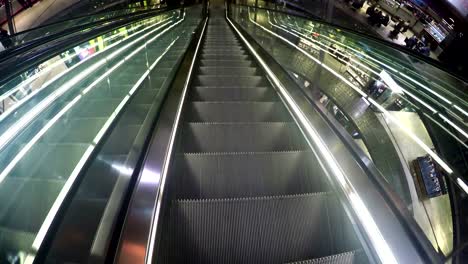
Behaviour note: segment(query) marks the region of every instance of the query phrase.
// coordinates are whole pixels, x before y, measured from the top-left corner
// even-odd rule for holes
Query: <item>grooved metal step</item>
[[[335,229],[335,220],[329,217],[329,212],[339,208],[329,193],[314,193],[310,194],[251,198],[203,200],[176,200],[172,206],[170,233],[165,236],[169,241],[161,242],[171,246],[165,253],[169,263],[282,263],[303,259],[319,258],[341,252],[348,251],[349,246],[340,241],[343,230]]]
[[[177,175],[176,191],[178,199],[199,199],[230,198],[295,194],[327,191],[326,177],[312,153],[308,151],[289,151],[285,152],[258,152],[234,153],[178,154],[176,158],[174,175]]]
[[[209,59],[201,59],[200,62],[200,66],[211,66],[220,67],[218,66],[227,67],[250,67],[254,65],[253,61],[247,60],[242,60],[244,61],[238,60],[231,60],[223,59],[217,60]]]
[[[230,87],[248,87],[263,86],[267,86],[268,82],[266,80],[263,76],[232,76],[210,75],[198,75],[194,80],[194,86],[207,86]]]
[[[278,102],[191,102],[187,107],[187,112],[185,121],[190,122],[285,122],[291,119],[290,115],[284,107],[282,103]]]
[[[238,60],[243,61],[248,59],[250,57],[247,55],[234,55],[228,54],[230,55],[223,54],[225,55],[211,54],[202,54],[201,57],[202,59],[213,60]]]
[[[287,263],[290,264],[356,264],[367,263],[368,261],[362,250],[354,250],[356,251],[352,251],[334,255],[332,255],[320,258],[305,260]]]
[[[209,67],[205,66],[203,67],[199,67],[199,71],[198,69],[199,74],[204,75],[220,75],[227,76],[231,75],[235,76],[256,75],[260,72],[259,71],[256,67]]]
[[[238,46],[231,46],[227,47],[223,46],[214,46],[209,49],[202,49],[201,53],[205,53],[213,51],[220,52],[228,50],[237,51],[244,51],[246,50],[242,47],[237,45]]]
[[[308,147],[305,142],[301,133],[295,123],[284,123],[279,123],[187,123],[182,129],[182,142],[183,152],[248,152],[250,151],[257,152],[299,150],[306,150]]]
[[[222,56],[228,55],[229,56],[235,56],[244,55],[247,53],[243,50],[239,49],[219,49],[217,50],[207,50],[202,52],[202,58],[206,55]]]
[[[256,87],[234,88],[211,87],[201,86],[193,87],[190,96],[192,101],[278,101],[278,98],[273,88],[269,87]]]

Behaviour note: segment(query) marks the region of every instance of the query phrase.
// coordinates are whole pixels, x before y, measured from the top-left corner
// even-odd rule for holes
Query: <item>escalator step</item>
[[[237,40],[233,37],[225,36],[227,37],[217,37],[209,39],[205,39],[204,44],[205,45],[209,46],[210,45],[217,45],[221,46],[230,45],[240,45],[239,41]]]
[[[239,56],[246,55],[245,51],[241,49],[238,49],[230,48],[228,49],[218,49],[210,50],[208,49],[203,51],[202,53],[202,57],[203,59],[204,55],[208,55],[217,56],[217,57],[225,55],[232,56]]]
[[[227,76],[232,75],[236,76],[249,75],[253,76],[258,74],[259,72],[257,68],[255,67],[208,67],[204,66],[206,67],[200,67],[198,73],[202,75],[218,75]]]
[[[193,153],[198,152],[258,152],[283,151],[306,150],[308,148],[301,133],[295,123],[272,122],[270,123],[186,123],[186,127],[182,128],[182,144],[183,152]]]
[[[224,67],[250,67],[255,65],[252,61],[248,60],[241,61],[237,60],[226,60],[228,59],[213,60],[201,59],[200,62],[200,66],[205,66]]]
[[[287,263],[290,264],[359,264],[368,263],[368,261],[363,251],[361,250],[354,250],[356,251],[352,251],[334,255],[332,255],[320,258],[306,260]]]
[[[195,101],[277,101],[279,100],[273,88],[269,87],[262,87],[240,88],[218,88],[197,86],[192,88],[190,100]]]
[[[312,153],[308,151],[289,151],[287,152],[239,153],[207,154],[180,154],[176,156],[174,176],[178,179],[175,186],[178,199],[205,199],[228,198],[263,196],[282,195],[320,192],[328,190],[323,172]]]
[[[192,102],[187,105],[186,115],[185,120],[188,122],[285,122],[291,120],[291,117],[285,107],[279,102]]]
[[[282,263],[305,259],[318,258],[344,252],[338,245],[341,237],[334,229],[333,219],[329,217],[329,210],[337,210],[337,205],[329,193],[314,193],[308,194],[251,198],[200,200],[177,200],[172,206],[170,233],[165,236],[168,241],[161,242],[170,246],[170,251],[161,254],[169,254],[166,259],[171,263]]]
[[[228,54],[230,55],[222,54],[221,55],[215,54],[202,54],[201,57],[201,59],[214,60],[227,60],[242,61],[247,60],[249,59],[249,55],[234,55]]]
[[[231,46],[227,47],[221,46],[213,46],[209,48],[211,49],[204,49],[203,48],[202,53],[213,51],[217,52],[227,50],[241,51],[245,51],[245,50],[242,46],[238,45],[240,46]]]
[[[194,86],[207,86],[228,87],[244,87],[267,86],[268,84],[267,80],[262,76],[230,76],[208,75],[197,76],[194,80]]]

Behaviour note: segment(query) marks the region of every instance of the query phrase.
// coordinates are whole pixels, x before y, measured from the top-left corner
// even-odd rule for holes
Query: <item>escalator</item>
[[[131,21],[123,28],[115,28],[96,39],[82,38],[83,43],[70,43],[52,61],[16,77],[22,83],[0,86],[0,98],[15,97],[14,104],[0,115],[0,263],[347,263],[438,263],[438,255],[426,248],[426,238],[420,238],[398,202],[380,178],[372,162],[362,158],[350,140],[326,117],[320,115],[312,100],[281,65],[266,53],[268,43],[254,40],[250,32],[265,33],[242,25],[239,19],[233,23],[223,6],[212,1],[207,19],[206,4],[173,9],[143,20]],[[62,71],[50,70],[49,65],[59,65]],[[46,80],[39,84],[34,83],[47,74]],[[23,87],[33,87],[25,93]],[[250,12],[237,13],[250,16]]]
[[[198,65],[184,107],[174,163],[168,177],[170,183],[167,198],[169,204],[162,220],[162,236],[157,258],[162,263],[366,263],[366,258],[349,221],[328,183],[324,173],[290,114],[259,67],[228,25],[222,8],[212,7]]]

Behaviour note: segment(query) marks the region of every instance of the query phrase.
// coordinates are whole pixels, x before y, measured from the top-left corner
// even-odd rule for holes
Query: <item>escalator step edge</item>
[[[359,264],[368,262],[362,250],[354,250],[356,251],[352,251],[334,255],[332,255],[320,258],[306,260],[287,263],[290,264]]]

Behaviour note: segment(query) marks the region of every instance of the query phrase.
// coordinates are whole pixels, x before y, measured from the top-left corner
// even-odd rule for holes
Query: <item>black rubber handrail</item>
[[[468,76],[464,76],[463,73],[457,72],[449,68],[444,64],[440,62],[429,57],[424,56],[412,50],[400,45],[385,40],[375,36],[358,31],[330,22],[324,20],[313,15],[309,12],[304,9],[300,9],[304,14],[294,12],[290,12],[282,10],[277,10],[265,7],[256,7],[251,5],[241,4],[233,4],[235,5],[256,8],[275,12],[298,17],[337,28],[350,34],[352,34],[377,42],[390,48],[395,49],[410,56],[414,57],[439,69],[453,76],[453,77],[462,81],[466,84],[468,83]],[[299,8],[296,5],[295,8]]]

